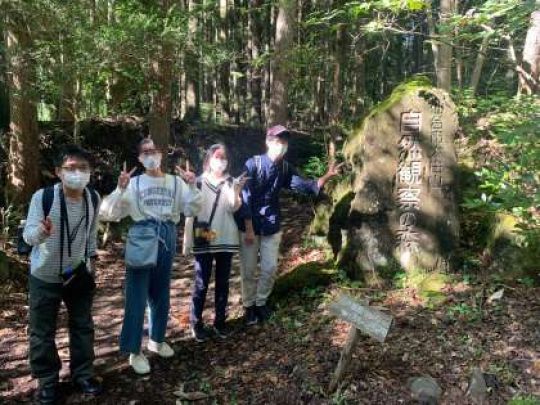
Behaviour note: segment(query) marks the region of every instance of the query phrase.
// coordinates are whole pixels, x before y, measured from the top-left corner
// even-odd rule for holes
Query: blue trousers
[[[229,289],[229,280],[231,269],[232,253],[226,252],[220,252],[216,253],[195,254],[195,280],[193,292],[190,319],[192,325],[198,324],[202,324],[202,316],[209,283],[211,277],[214,259],[216,263],[215,280],[215,313],[214,324],[219,325],[225,323]]]
[[[169,222],[164,222],[159,225],[152,221],[147,221],[150,226],[160,226],[159,234],[161,239],[158,254],[157,265],[153,268],[141,270],[126,268],[125,293],[125,309],[123,323],[120,338],[120,351],[127,353],[140,353],[143,334],[145,308],[149,307],[149,335],[152,340],[159,343],[163,342],[165,337],[170,307],[170,287],[172,263],[176,252],[176,240],[177,236],[175,223]]]

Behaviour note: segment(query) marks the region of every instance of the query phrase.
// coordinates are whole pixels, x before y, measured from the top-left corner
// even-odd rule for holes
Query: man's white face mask
[[[78,170],[70,171],[63,169],[61,178],[64,185],[68,188],[74,190],[81,190],[85,188],[88,184],[90,179],[90,172]]]
[[[288,149],[288,145],[280,142],[278,141],[273,140],[271,141],[267,141],[268,154],[271,159],[274,160],[282,158],[286,153]]]

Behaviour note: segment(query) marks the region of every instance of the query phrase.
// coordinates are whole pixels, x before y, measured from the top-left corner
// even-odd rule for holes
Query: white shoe
[[[150,373],[150,365],[148,361],[148,360],[145,355],[141,353],[139,354],[130,354],[129,359],[129,363],[135,372],[136,373],[141,375]]]
[[[148,350],[152,352],[157,353],[160,357],[167,358],[174,356],[175,352],[174,351],[166,342],[158,343],[150,339],[148,343]]]

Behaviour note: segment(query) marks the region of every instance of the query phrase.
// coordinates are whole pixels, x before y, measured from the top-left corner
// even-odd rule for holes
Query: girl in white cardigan
[[[214,331],[219,337],[224,338],[229,334],[225,324],[232,256],[239,250],[239,232],[234,219],[234,212],[240,208],[241,202],[240,193],[247,179],[243,176],[237,179],[233,179],[228,172],[229,165],[226,147],[222,144],[215,144],[208,149],[204,162],[204,172],[197,182],[202,194],[202,207],[197,217],[192,221],[187,221],[186,229],[195,223],[192,252],[195,256],[195,277],[190,317],[192,334],[199,343],[208,339],[208,333],[202,321],[202,315],[205,301],[214,261],[215,261],[215,306]]]

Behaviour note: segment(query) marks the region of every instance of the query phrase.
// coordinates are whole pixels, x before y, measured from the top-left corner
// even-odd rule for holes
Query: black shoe
[[[76,387],[85,395],[97,396],[102,393],[102,385],[97,379],[92,377],[84,380],[80,380],[75,383]]]
[[[245,309],[244,318],[245,324],[249,326],[254,325],[257,323],[257,316],[255,308],[255,306],[252,306],[248,307],[243,308]]]
[[[214,324],[213,330],[217,337],[221,339],[226,339],[230,336],[231,332],[230,328],[224,323],[216,323],[218,324]]]
[[[269,320],[272,314],[272,313],[268,306],[266,305],[262,305],[264,306],[256,306],[256,316],[259,322],[263,323]]]
[[[203,323],[197,323],[199,324],[192,325],[191,328],[191,332],[193,337],[197,342],[201,343],[206,341],[210,338],[208,332],[205,327]]]
[[[50,385],[40,387],[36,397],[38,404],[43,405],[50,405],[57,404],[59,397],[58,384]]]

